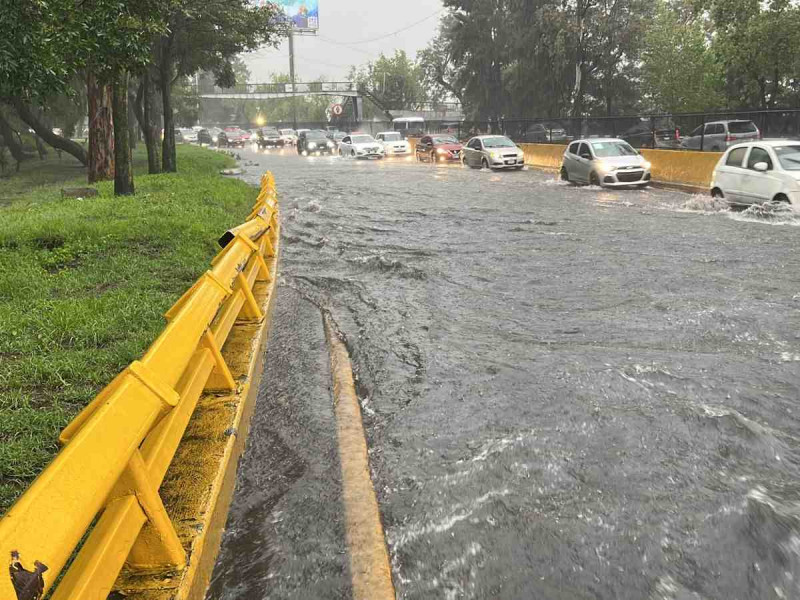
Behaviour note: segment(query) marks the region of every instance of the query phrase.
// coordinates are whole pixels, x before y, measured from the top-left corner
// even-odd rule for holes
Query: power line
[[[381,40],[398,34],[406,31],[440,14],[446,10],[445,8],[441,8],[420,20],[396,31],[373,38],[354,42],[340,42],[338,41],[320,37],[320,38],[332,43],[344,46],[349,46],[366,44]]]

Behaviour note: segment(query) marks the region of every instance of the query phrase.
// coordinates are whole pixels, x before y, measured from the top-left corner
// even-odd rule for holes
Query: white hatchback
[[[340,142],[338,152],[340,156],[356,158],[379,159],[383,159],[385,154],[384,146],[369,134],[353,134],[344,137]]]
[[[800,205],[800,141],[780,140],[771,140],[739,144],[727,150],[718,163],[713,174],[711,186],[711,196],[725,199],[731,204],[759,204],[769,202],[782,202]]]

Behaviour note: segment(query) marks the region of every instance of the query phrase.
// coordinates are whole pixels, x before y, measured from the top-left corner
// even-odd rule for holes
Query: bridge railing
[[[238,85],[231,88],[221,88],[217,87],[209,88],[199,87],[198,92],[205,95],[210,94],[239,94],[272,93],[278,94],[289,93],[321,93],[328,92],[332,94],[339,92],[352,92],[357,91],[357,85],[353,82],[312,82],[310,83],[251,83]]]
[[[201,394],[207,390],[235,390],[236,384],[220,352],[236,319],[257,320],[264,318],[252,292],[255,281],[270,281],[271,275],[264,257],[273,256],[277,241],[277,196],[272,175],[268,172],[262,179],[262,189],[247,222],[225,234],[219,241],[223,248],[211,263],[211,268],[166,312],[167,326],[139,361],[135,361],[116,377],[61,433],[62,450],[0,521],[0,554],[11,559],[9,576],[0,577],[0,599],[42,598],[72,558],[72,563],[52,595],[53,600],[105,600],[125,562],[132,570],[185,567],[185,552],[161,500],[158,491]]]

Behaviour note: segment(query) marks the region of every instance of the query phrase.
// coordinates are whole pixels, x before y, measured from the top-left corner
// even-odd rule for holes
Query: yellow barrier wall
[[[652,177],[655,182],[669,183],[709,189],[713,171],[722,153],[666,150],[656,150],[642,149],[640,153],[652,163]],[[544,144],[519,144],[525,154],[526,164],[537,167],[556,170],[560,168],[566,145]]]
[[[672,151],[668,150],[652,150],[644,149],[640,151],[652,164],[652,177],[654,181],[681,184],[709,189],[714,169],[722,154],[717,152]]]
[[[519,145],[523,150],[526,164],[542,168],[553,169],[560,169],[564,152],[567,145],[543,144],[532,144],[524,143]]]

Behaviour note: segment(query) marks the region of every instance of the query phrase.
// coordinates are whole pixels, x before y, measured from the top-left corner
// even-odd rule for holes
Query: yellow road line
[[[370,475],[366,441],[364,433],[359,403],[356,394],[350,359],[346,347],[338,337],[327,315],[325,315],[325,327],[331,358],[331,366],[334,391],[334,410],[336,418],[346,520],[346,535],[349,552],[354,600],[394,600],[395,596],[386,545],[376,497]]]

